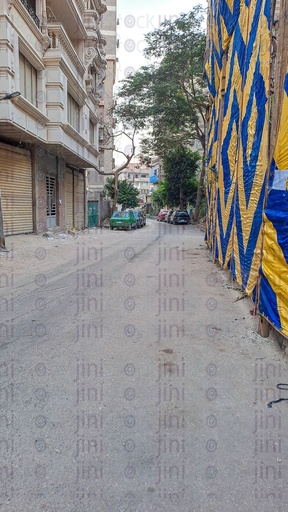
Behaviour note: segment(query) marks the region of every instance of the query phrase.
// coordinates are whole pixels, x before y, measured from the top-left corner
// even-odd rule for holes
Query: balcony
[[[21,2],[28,12],[31,17],[34,21],[38,28],[40,28],[40,22],[39,18],[38,18],[29,2],[26,0],[21,0]]]
[[[86,40],[87,34],[83,21],[85,5],[83,0],[61,0],[55,1],[51,0],[47,0],[47,12],[48,22],[55,22],[62,23],[68,36],[72,40]]]
[[[74,48],[62,24],[54,22],[55,23],[48,23],[48,34],[51,39],[52,43],[50,48],[46,52],[44,60],[46,61],[46,66],[49,59],[55,58],[57,53],[59,54],[59,58],[64,59],[68,68],[76,78],[79,82],[79,88],[81,83],[81,89],[83,89],[83,78],[85,71],[85,67]]]

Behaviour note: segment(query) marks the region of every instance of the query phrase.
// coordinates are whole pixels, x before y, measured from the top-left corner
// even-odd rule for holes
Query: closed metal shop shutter
[[[25,233],[29,233],[33,232],[33,214],[32,191],[32,170],[30,152],[11,148],[4,144],[0,144],[0,188],[2,199],[2,205],[4,229],[5,235]]]
[[[65,186],[65,219],[66,227],[69,228],[75,227],[73,225],[73,178],[72,171],[66,169]]]
[[[84,228],[84,178],[81,173],[75,172],[74,175],[74,208],[75,226],[78,230]]]

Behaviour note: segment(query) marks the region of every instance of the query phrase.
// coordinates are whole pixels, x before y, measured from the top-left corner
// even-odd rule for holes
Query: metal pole
[[[0,250],[6,250],[5,243],[4,228],[3,223],[2,206],[1,193],[0,195]]]

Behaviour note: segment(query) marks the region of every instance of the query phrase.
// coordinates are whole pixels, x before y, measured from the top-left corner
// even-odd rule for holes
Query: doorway
[[[52,228],[56,226],[56,177],[47,174],[46,178],[46,182],[47,202],[47,228]]]
[[[88,201],[88,227],[97,227],[98,225],[98,202],[94,201]]]

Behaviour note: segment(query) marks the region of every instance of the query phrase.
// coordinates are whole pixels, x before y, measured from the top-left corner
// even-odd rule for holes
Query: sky
[[[119,24],[117,28],[119,41],[117,79],[118,80],[122,79],[145,63],[142,53],[145,45],[144,38],[144,34],[150,32],[159,27],[162,22],[166,19],[176,19],[182,13],[189,12],[192,6],[202,2],[190,0],[151,0],[118,0],[117,5],[117,16],[119,20]]]

